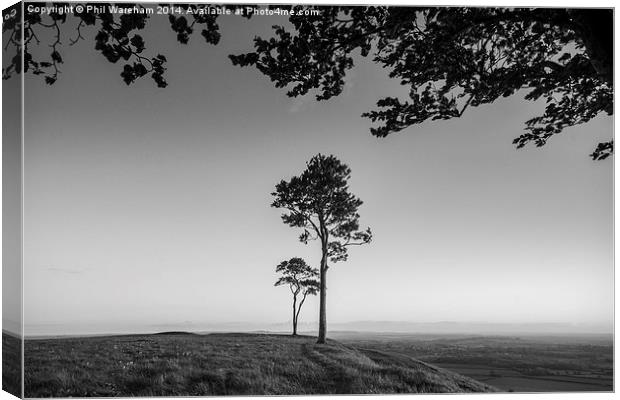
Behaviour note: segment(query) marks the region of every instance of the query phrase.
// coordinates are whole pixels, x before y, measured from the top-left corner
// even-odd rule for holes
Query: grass
[[[251,395],[421,393],[480,392],[494,391],[492,387],[469,378],[429,365],[406,356],[397,356],[373,350],[361,350],[333,341],[317,346],[315,337],[248,334],[221,334],[199,335],[174,333],[165,335],[144,335],[30,340],[26,340],[25,377],[25,397],[116,396]]]
[[[8,333],[4,332],[2,334],[2,389],[15,396],[21,397],[21,370],[22,352],[21,339]]]

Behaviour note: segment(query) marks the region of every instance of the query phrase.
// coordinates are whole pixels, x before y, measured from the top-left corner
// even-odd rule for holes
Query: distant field
[[[385,353],[378,349],[359,350],[332,340],[324,345],[316,345],[316,337],[260,334],[219,334],[199,335],[176,333],[172,334],[43,339],[28,339],[25,343],[25,397],[147,396],[222,395],[345,394],[487,392],[496,389],[472,379],[416,360],[406,356]]]
[[[333,333],[343,342],[358,348],[377,349],[388,353],[403,354],[464,375],[496,387],[501,390],[518,392],[613,391],[613,342],[611,336],[597,335],[515,336],[433,335],[393,334]]]

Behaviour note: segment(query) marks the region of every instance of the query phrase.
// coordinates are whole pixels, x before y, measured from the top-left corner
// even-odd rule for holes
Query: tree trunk
[[[298,308],[297,306],[297,311],[295,317],[294,333],[293,335],[295,336],[297,332],[297,326],[301,309],[304,303],[307,296],[307,292],[304,292],[304,294],[301,301],[300,302]]]
[[[293,304],[293,331],[292,335],[295,336],[297,335],[297,318],[296,307],[297,297],[298,296],[294,295]]]
[[[326,311],[326,284],[327,276],[326,278],[327,270],[327,241],[325,237],[322,242],[322,256],[320,268],[320,290],[319,295],[320,297],[319,326],[318,338],[317,343],[321,344],[325,343],[327,330]]]

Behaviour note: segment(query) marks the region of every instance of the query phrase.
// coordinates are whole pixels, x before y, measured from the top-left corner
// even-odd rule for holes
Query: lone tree
[[[568,127],[587,122],[598,114],[613,114],[613,9],[490,8],[440,7],[426,8],[404,7],[315,7],[320,13],[289,17],[292,27],[275,26],[274,38],[255,38],[254,52],[230,56],[234,65],[254,66],[273,81],[276,87],[288,89],[287,96],[296,97],[315,90],[317,100],[326,100],[342,93],[346,74],[354,65],[354,56],[369,57],[388,71],[390,76],[409,88],[409,99],[386,97],[377,101],[377,109],[362,114],[379,125],[370,129],[373,136],[384,137],[424,121],[460,117],[469,108],[491,103],[502,97],[512,96],[519,92],[528,100],[546,99],[546,106],[543,114],[526,121],[525,133],[512,141],[519,149],[529,143],[542,147],[552,137]],[[600,143],[591,156],[595,159],[606,159],[613,152],[613,141]],[[307,10],[308,6],[294,6],[295,11]]]
[[[292,315],[293,313],[293,336],[297,336],[297,328],[299,315],[302,307],[308,295],[316,295],[319,291],[319,283],[316,279],[319,275],[318,270],[309,266],[302,258],[291,258],[290,260],[281,262],[276,268],[276,272],[283,274],[276,282],[274,286],[288,285],[293,296]],[[298,294],[303,297],[297,305]]]
[[[360,230],[358,209],[364,202],[349,192],[348,182],[351,172],[350,168],[332,155],[328,156],[318,154],[310,159],[301,175],[293,177],[288,181],[283,180],[276,185],[276,191],[272,193],[275,198],[271,206],[287,210],[281,217],[284,223],[289,226],[304,229],[298,240],[307,245],[309,240],[320,240],[321,246],[320,279],[320,302],[318,343],[325,343],[327,330],[326,305],[328,260],[334,263],[348,260],[348,247],[366,244],[372,240],[371,229]]]

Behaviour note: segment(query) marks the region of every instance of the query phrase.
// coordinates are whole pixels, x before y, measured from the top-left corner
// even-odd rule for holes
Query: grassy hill
[[[477,381],[433,366],[403,355],[390,354],[375,350],[366,350],[331,341],[324,345],[317,345],[314,337],[252,334],[219,334],[201,335],[171,333],[167,334],[27,340],[25,344],[25,397],[202,395],[283,394],[409,393],[487,392],[495,389]]]
[[[15,334],[4,331],[2,333],[2,389],[12,394],[17,397],[21,397],[21,372],[22,346],[21,339],[17,336]]]

